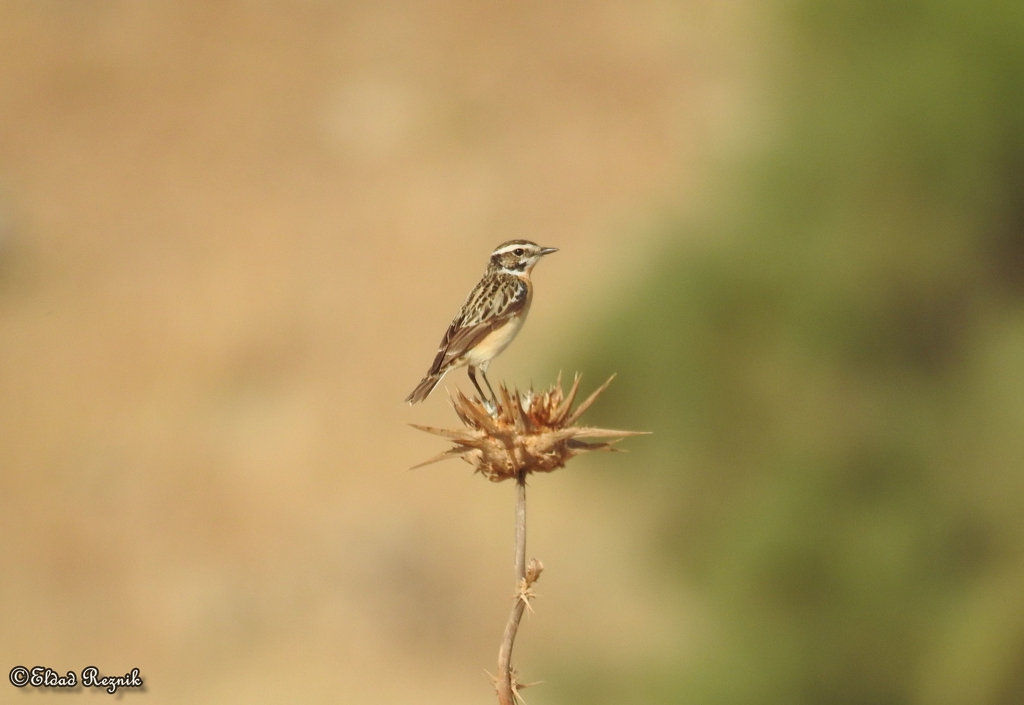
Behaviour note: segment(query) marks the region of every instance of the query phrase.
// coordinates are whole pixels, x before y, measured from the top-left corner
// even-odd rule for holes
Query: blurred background
[[[0,670],[35,665],[118,674],[139,667],[150,703],[493,703],[488,677],[511,601],[513,485],[487,483],[459,461],[406,471],[444,446],[406,424],[453,425],[443,388],[414,409],[400,403],[428,367],[441,334],[500,241],[521,236],[561,250],[538,267],[530,322],[490,375],[524,387],[581,370],[586,393],[614,371],[619,376],[586,421],[655,433],[624,442],[631,453],[579,458],[566,470],[531,481],[528,552],[548,566],[514,652],[530,705],[615,703],[1013,705],[1024,701],[1024,4],[985,0],[691,2],[264,2],[0,0]],[[28,695],[3,683],[0,702]],[[469,386],[461,370],[442,386]]]

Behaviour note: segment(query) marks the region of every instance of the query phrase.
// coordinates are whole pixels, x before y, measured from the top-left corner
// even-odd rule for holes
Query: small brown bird
[[[476,370],[480,371],[493,399],[494,393],[486,374],[489,363],[510,344],[524,322],[532,301],[532,283],[530,277],[532,269],[543,256],[556,252],[557,248],[540,246],[527,240],[512,240],[498,246],[492,254],[484,276],[471,292],[445,334],[433,363],[424,378],[405,400],[411,404],[424,400],[447,372],[468,365],[468,375],[483,400],[484,395],[476,379]]]

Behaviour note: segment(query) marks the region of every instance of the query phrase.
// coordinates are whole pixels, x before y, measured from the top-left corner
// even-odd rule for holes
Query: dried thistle
[[[500,705],[513,705],[522,701],[519,690],[534,684],[519,683],[511,661],[512,647],[524,610],[531,609],[530,600],[536,597],[532,587],[544,569],[542,563],[534,557],[527,566],[525,557],[526,535],[526,476],[535,472],[551,472],[564,466],[572,458],[587,451],[613,451],[613,444],[625,437],[644,433],[575,426],[576,422],[613,380],[613,376],[573,410],[572,405],[579,387],[580,377],[577,373],[567,395],[562,391],[561,376],[549,390],[539,394],[532,391],[511,393],[505,384],[500,384],[498,398],[492,403],[469,397],[459,391],[450,396],[453,407],[466,428],[442,429],[412,424],[415,428],[452,440],[452,447],[417,467],[453,457],[460,457],[493,482],[516,478],[515,564],[516,588],[514,603],[500,646],[498,676],[493,678]],[[593,442],[586,439],[603,439],[611,440]]]
[[[579,387],[580,377],[577,373],[568,394],[563,393],[560,377],[550,389],[542,393],[512,393],[501,383],[493,415],[484,401],[467,396],[458,389],[451,397],[452,406],[466,427],[459,429],[442,429],[412,424],[415,428],[452,440],[453,447],[415,467],[420,467],[452,457],[460,457],[490,480],[496,482],[516,478],[520,473],[549,472],[564,467],[569,459],[584,452],[614,450],[612,445],[624,437],[641,434],[637,432],[580,427],[574,425],[612,381],[614,375],[572,411],[571,407]],[[609,441],[591,442],[584,440],[596,438],[614,439]]]

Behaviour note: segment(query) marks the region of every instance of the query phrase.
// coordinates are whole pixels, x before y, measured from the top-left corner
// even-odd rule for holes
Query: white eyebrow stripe
[[[491,256],[509,253],[517,249],[522,249],[532,251],[536,249],[531,246],[524,243],[514,243],[495,250]]]

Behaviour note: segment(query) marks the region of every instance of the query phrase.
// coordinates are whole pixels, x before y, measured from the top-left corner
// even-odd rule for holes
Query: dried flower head
[[[450,396],[453,407],[466,428],[442,429],[412,424],[415,428],[450,439],[454,446],[415,468],[452,457],[460,457],[490,480],[496,482],[516,478],[520,473],[549,472],[565,466],[569,459],[584,452],[614,450],[612,445],[622,438],[643,433],[575,426],[576,422],[612,381],[612,377],[573,410],[572,405],[579,387],[580,377],[577,373],[568,394],[563,393],[560,377],[545,393],[511,391],[503,384],[499,385],[498,398],[492,409],[481,399],[466,396],[460,389]],[[613,439],[595,443],[583,439]]]

